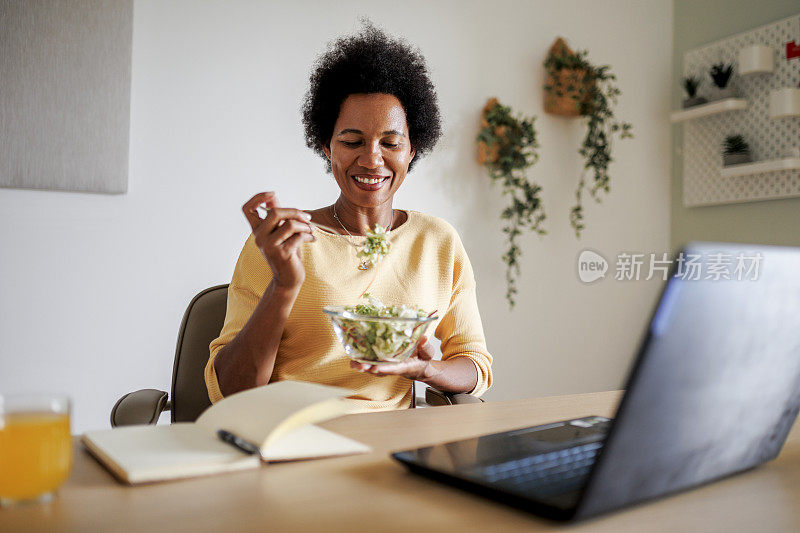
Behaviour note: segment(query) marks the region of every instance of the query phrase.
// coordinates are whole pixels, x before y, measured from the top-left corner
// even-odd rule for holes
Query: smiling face
[[[405,112],[399,100],[394,95],[379,94],[351,94],[342,103],[329,146],[323,149],[331,164],[333,174],[345,198],[356,205],[364,207],[376,207],[390,200],[403,182],[409,165],[415,153],[411,146]]]

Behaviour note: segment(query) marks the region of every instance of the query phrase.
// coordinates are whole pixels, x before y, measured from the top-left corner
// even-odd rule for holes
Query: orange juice
[[[66,478],[70,470],[72,458],[72,443],[68,413],[37,412],[0,413],[0,498],[10,500],[20,500],[31,499],[54,491]]]

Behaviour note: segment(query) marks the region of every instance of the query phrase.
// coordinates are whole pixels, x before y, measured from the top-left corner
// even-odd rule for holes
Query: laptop
[[[800,248],[714,243],[691,243],[678,255],[643,338],[614,419],[592,416],[393,453],[393,457],[412,471],[555,520],[580,520],[687,489],[753,468],[777,457],[800,409]]]

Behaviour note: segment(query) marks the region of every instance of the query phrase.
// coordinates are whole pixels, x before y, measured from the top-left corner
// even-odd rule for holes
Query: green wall
[[[743,242],[800,246],[800,198],[783,199],[704,207],[685,208],[682,203],[682,160],[673,149],[673,168],[671,194],[671,245],[673,249],[691,240]],[[800,2],[796,0],[674,0],[673,66],[674,80],[672,109],[679,109],[683,95],[679,82],[682,71],[682,55],[689,49],[784,18],[800,13]],[[677,125],[673,127],[673,147],[682,146],[682,127]]]

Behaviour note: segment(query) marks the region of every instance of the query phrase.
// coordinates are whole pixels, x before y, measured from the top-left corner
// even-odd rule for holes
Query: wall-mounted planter
[[[544,109],[546,113],[570,117],[577,117],[590,113],[594,90],[596,86],[595,81],[589,77],[589,71],[585,68],[560,68],[554,71],[546,67],[547,72],[544,95]],[[547,62],[554,58],[577,57],[576,53],[569,47],[563,39],[559,37],[554,41],[549,50]]]
[[[570,117],[576,117],[581,116],[582,110],[591,100],[591,90],[593,85],[589,84],[585,81],[587,73],[586,69],[563,69],[553,76],[548,74],[546,84],[553,89],[546,92],[544,108],[546,113]]]
[[[758,44],[746,47],[741,49],[738,55],[738,73],[741,75],[753,75],[771,73],[774,69],[774,52],[770,47]]]
[[[770,93],[769,112],[771,118],[775,118],[796,116],[800,116],[800,88],[787,87],[774,90]]]
[[[752,162],[751,156],[749,152],[743,153],[737,153],[723,154],[723,166],[727,167],[733,165],[738,165]]]
[[[693,97],[689,97],[684,99],[682,103],[683,109],[686,109],[707,103],[707,99],[702,96],[695,96]]]
[[[730,85],[723,88],[716,87],[712,87],[709,92],[709,100],[713,102],[723,100],[739,97],[739,93],[738,89]]]

